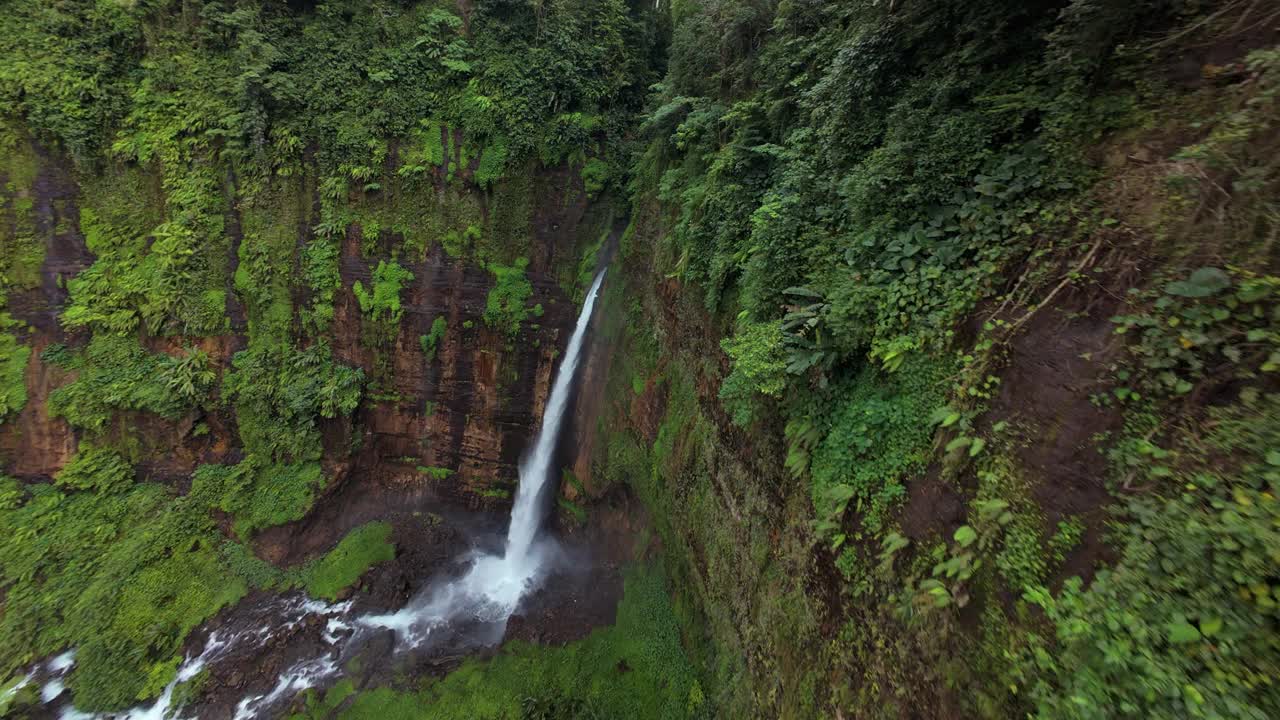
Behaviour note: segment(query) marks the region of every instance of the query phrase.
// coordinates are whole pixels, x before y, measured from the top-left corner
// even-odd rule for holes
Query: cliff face
[[[15,243],[21,230],[33,239],[38,238],[43,259],[19,289],[8,293],[8,313],[25,326],[22,341],[33,350],[23,377],[28,399],[20,414],[0,424],[0,452],[7,471],[24,476],[50,476],[64,465],[75,451],[76,441],[66,423],[49,417],[46,401],[50,390],[66,380],[65,374],[43,362],[39,355],[51,344],[67,340],[58,317],[67,297],[64,280],[88,267],[93,261],[78,230],[77,187],[67,162],[34,145],[22,153],[29,162],[0,174],[0,187],[8,188],[3,201],[7,224],[5,239]],[[20,217],[18,207],[25,209]]]
[[[575,302],[561,283],[564,268],[576,266],[584,249],[601,232],[599,211],[592,214],[578,174],[569,168],[537,173],[528,202],[536,211],[528,220],[528,280],[533,290],[526,303],[542,308],[541,316],[529,319],[514,338],[486,325],[483,316],[495,276],[486,268],[464,259],[450,257],[442,246],[431,247],[420,261],[401,263],[415,277],[402,293],[403,317],[390,344],[374,350],[361,328],[361,312],[353,293],[341,292],[335,304],[334,355],[343,362],[364,368],[371,377],[389,377],[356,415],[362,431],[360,472],[373,472],[404,479],[421,476],[416,467],[447,468],[455,473],[437,485],[440,492],[473,507],[501,507],[514,489],[518,462],[541,418],[556,362],[572,330],[577,312]],[[371,273],[380,258],[361,256],[360,227],[353,227],[342,246],[341,273],[344,287],[371,283]],[[430,357],[422,344],[437,318],[444,318],[448,329]]]
[[[370,571],[358,601],[395,609],[468,543],[497,541],[516,486],[518,463],[537,425],[598,251],[621,219],[626,143],[660,61],[661,26],[653,4],[484,2],[125,3],[52,5],[22,0],[0,17],[0,416],[0,554],[1,681],[69,647],[83,648],[66,684],[79,709],[111,712],[160,695],[178,668],[195,628],[271,604],[263,596],[293,591],[322,569],[347,594]],[[611,559],[600,575],[565,590],[576,599],[592,584],[604,588],[584,621],[565,616],[550,637],[567,639],[610,617],[622,580]],[[277,647],[258,680],[270,684],[286,650]],[[530,619],[517,634],[540,637],[548,629]],[[630,550],[606,532],[600,545]]]
[[[577,313],[567,268],[577,268],[582,252],[608,230],[607,207],[590,203],[576,168],[562,168],[532,171],[520,202],[529,210],[508,233],[522,238],[518,252],[527,253],[528,306],[536,306],[541,314],[527,318],[514,335],[486,323],[484,314],[496,277],[487,264],[470,255],[451,256],[439,242],[415,253],[403,251],[404,237],[393,231],[375,229],[372,240],[358,221],[348,227],[337,258],[341,285],[335,293],[332,329],[316,340],[330,344],[338,361],[363,370],[370,381],[369,390],[351,419],[323,420],[326,464],[337,477],[354,472],[362,481],[423,484],[457,507],[504,508],[514,487],[519,457],[540,419],[554,368]],[[64,419],[49,416],[49,393],[73,379],[76,373],[51,365],[41,354],[54,344],[83,347],[89,334],[64,328],[59,318],[67,303],[67,283],[95,261],[79,226],[82,193],[69,162],[33,143],[24,151],[33,159],[34,179],[19,187],[5,176],[7,206],[31,202],[32,235],[43,245],[38,282],[8,295],[8,311],[20,324],[19,340],[33,351],[24,373],[27,401],[21,411],[0,423],[0,469],[17,478],[36,480],[54,477],[75,453],[81,437]],[[142,478],[181,484],[201,464],[236,463],[243,453],[234,415],[214,394],[206,407],[170,421],[148,412],[125,412],[106,430],[136,447],[134,458]],[[153,352],[177,355],[192,347],[207,353],[213,367],[223,373],[248,342],[243,306],[231,295],[230,334],[199,337],[138,334],[141,345]],[[402,317],[389,337],[365,318],[353,289],[357,283],[372,287],[374,267],[395,257],[414,278],[401,290]],[[276,220],[299,228],[299,249],[310,240],[315,184],[304,179],[298,185],[312,192],[295,205],[295,217]],[[486,222],[496,194],[471,187],[446,189],[441,177],[436,191],[458,203],[479,204]],[[439,317],[446,328],[429,349],[423,343]],[[228,256],[227,276],[235,275],[237,256]],[[437,480],[423,474],[422,468],[436,468]],[[238,222],[230,222],[235,246]]]

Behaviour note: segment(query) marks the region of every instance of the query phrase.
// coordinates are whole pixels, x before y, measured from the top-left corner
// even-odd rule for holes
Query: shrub
[[[53,390],[49,399],[49,411],[52,416],[65,418],[71,425],[91,431],[102,431],[117,412],[126,411],[147,411],[172,421],[201,403],[217,376],[209,369],[209,358],[203,352],[193,351],[182,357],[146,352],[135,337],[104,333],[95,335],[82,352],[70,353],[60,346],[52,346],[44,351],[46,360],[77,372],[75,381]]]
[[[248,452],[266,461],[319,458],[320,453],[318,423],[319,418],[334,418],[351,413],[359,403],[364,379],[363,371],[334,363],[329,346],[320,342],[301,351],[287,344],[259,343],[235,355],[223,383],[223,398],[235,404],[241,438]]]
[[[1158,493],[1131,497],[1115,530],[1121,557],[1115,567],[1102,570],[1087,588],[1076,578],[1056,598],[1043,590],[1029,591],[1028,598],[1044,609],[1054,631],[1047,641],[1035,637],[1023,657],[1026,685],[1040,717],[1100,718],[1107,717],[1163,718],[1210,717],[1269,718],[1280,712],[1280,701],[1270,683],[1277,649],[1274,627],[1280,620],[1280,597],[1273,582],[1275,559],[1280,553],[1280,453],[1280,396],[1261,396],[1252,391],[1243,405],[1212,409],[1205,454],[1191,457]],[[1221,458],[1230,457],[1240,475],[1230,474]]]
[[[89,447],[82,445],[79,451],[74,457],[55,477],[55,483],[71,490],[92,491],[102,493],[112,493],[126,490],[133,483],[134,475],[133,467],[115,451],[110,449]]]
[[[518,335],[521,325],[529,315],[528,301],[534,292],[525,272],[529,261],[523,257],[517,259],[512,266],[489,264],[489,270],[494,275],[495,283],[488,294],[483,319],[490,328],[512,337]]]
[[[433,322],[429,333],[420,337],[420,344],[428,362],[433,361],[436,357],[441,341],[443,340],[447,330],[447,322],[445,317],[442,315],[437,317]]]
[[[6,416],[20,412],[27,402],[26,380],[26,371],[32,350],[21,344],[14,335],[0,331],[0,423],[4,422]],[[4,327],[3,320],[4,316],[0,314],[0,328]]]
[[[740,325],[733,336],[722,341],[721,346],[733,361],[732,372],[723,380],[719,395],[737,425],[748,425],[754,416],[756,406],[761,398],[779,399],[786,386],[786,364],[783,354],[783,334],[777,322]]]
[[[414,274],[393,261],[380,261],[373,274],[373,291],[366,290],[360,281],[356,281],[353,290],[363,312],[372,320],[389,325],[398,325],[402,312],[401,302],[400,298],[403,284],[413,280]]]

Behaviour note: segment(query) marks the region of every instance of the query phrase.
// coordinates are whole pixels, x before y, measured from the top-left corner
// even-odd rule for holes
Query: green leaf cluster
[[[1275,560],[1280,554],[1280,458],[1273,450],[1280,441],[1280,398],[1251,391],[1241,404],[1211,410],[1210,432],[1197,449],[1203,454],[1182,466],[1159,492],[1131,498],[1115,531],[1121,558],[1113,568],[1102,570],[1087,588],[1076,578],[1056,597],[1043,590],[1028,591],[1028,599],[1043,608],[1055,631],[1049,641],[1033,636],[1024,656],[1024,684],[1041,717],[1101,718],[1106,717],[1216,717],[1261,718],[1274,716],[1280,707],[1274,688],[1275,659],[1280,651],[1273,628],[1280,619],[1280,587],[1274,579]],[[1239,473],[1230,472],[1219,460],[1229,456]]]
[[[447,321],[445,316],[441,315],[436,317],[433,322],[429,333],[420,337],[420,344],[428,362],[432,362],[435,359],[447,331]]]
[[[30,348],[20,343],[14,335],[0,330],[0,422],[22,410],[27,401],[26,378],[26,369],[32,353]],[[0,327],[3,327],[3,315],[0,315]]]
[[[521,325],[531,313],[527,303],[533,294],[533,289],[526,273],[528,258],[520,257],[511,265],[489,264],[489,271],[494,277],[494,284],[487,295],[483,318],[487,326],[504,334],[509,338],[513,338],[519,333]]]
[[[380,261],[373,273],[373,287],[367,290],[359,280],[353,285],[353,291],[363,312],[373,321],[390,325],[398,325],[402,314],[401,295],[403,285],[414,278],[414,274],[393,261]]]
[[[209,401],[209,393],[216,379],[207,354],[191,349],[183,357],[147,352],[133,335],[95,334],[84,350],[72,351],[62,346],[52,346],[44,351],[44,360],[76,373],[75,380],[56,389],[49,396],[48,405],[51,416],[65,418],[71,425],[92,432],[102,432],[117,414],[126,411],[145,411],[172,420]]]

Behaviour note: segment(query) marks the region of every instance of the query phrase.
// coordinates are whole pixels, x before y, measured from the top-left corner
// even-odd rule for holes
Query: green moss
[[[412,132],[412,143],[406,143],[402,146],[398,174],[402,177],[415,177],[441,168],[448,151],[448,126],[436,120],[423,119]]]
[[[332,551],[299,570],[299,577],[308,594],[312,597],[334,600],[340,592],[356,582],[365,571],[375,564],[393,559],[396,547],[389,541],[391,526],[381,522],[372,522],[351,530]]]
[[[529,242],[533,235],[531,223],[534,198],[539,195],[535,192],[533,173],[526,167],[514,171],[494,188],[491,213],[484,243],[478,253],[482,261],[503,264],[514,264],[518,258],[529,256]]]
[[[29,140],[20,132],[10,127],[7,122],[0,121],[0,179],[3,183],[0,195],[0,311],[4,306],[4,296],[7,289],[31,289],[39,286],[48,238],[38,235],[34,203],[35,182],[37,173],[37,157]]]
[[[598,195],[608,181],[611,170],[608,164],[599,158],[591,158],[582,166],[580,173],[585,191],[591,198]]]
[[[498,138],[485,146],[476,169],[474,179],[476,184],[481,187],[490,187],[503,178],[509,153],[508,143],[505,138]]]
[[[442,481],[447,479],[456,472],[448,468],[436,467],[418,466],[416,469],[419,473],[425,475],[433,480]]]
[[[655,477],[675,475],[682,469],[689,456],[696,448],[696,435],[692,432],[700,419],[697,410],[696,390],[689,372],[682,368],[673,368],[668,377],[668,396],[666,412],[658,429],[657,437],[653,445],[653,473]]]
[[[239,245],[238,260],[233,282],[237,295],[245,307],[250,334],[260,342],[270,337],[274,342],[285,342],[291,335],[295,319],[292,286],[295,281],[294,265],[298,242],[296,220],[304,200],[297,184],[277,181],[242,203],[242,238]],[[316,302],[325,302],[332,293],[326,294],[323,281],[316,274],[319,270],[315,264],[324,261],[321,244],[304,253],[305,272],[318,291]],[[218,314],[225,314],[225,306],[219,306]]]
[[[462,229],[452,229],[445,233],[441,243],[446,253],[453,258],[459,258],[466,257],[472,254],[482,245],[485,234],[479,225],[471,224]]]
[[[169,165],[161,177],[161,194],[158,199],[153,174],[146,174],[136,167],[86,179],[80,222],[89,248],[98,256],[92,266],[67,283],[72,300],[63,316],[65,324],[124,332],[141,325],[154,334],[215,335],[226,326],[225,305],[214,305],[216,294],[227,289],[229,236],[224,225],[226,205],[216,170],[205,161],[208,150],[199,143],[188,144],[166,134],[163,149],[133,147],[129,156],[153,160],[152,152],[158,150]],[[164,113],[151,106],[137,109],[149,125]]]
[[[233,575],[244,580],[250,588],[262,590],[280,589],[290,584],[290,579],[286,572],[257,557],[250,546],[244,543],[228,540],[220,547],[220,559]]]
[[[85,327],[123,333],[136,329],[141,324],[151,329],[164,325],[163,308],[174,303],[174,299],[156,297],[156,290],[149,286],[153,280],[146,272],[147,260],[146,235],[149,230],[160,223],[161,215],[150,200],[155,195],[143,172],[125,170],[87,183],[84,188],[85,199],[80,211],[80,225],[87,247],[97,257],[93,265],[66,282],[70,300],[62,315],[62,323],[69,327]]]

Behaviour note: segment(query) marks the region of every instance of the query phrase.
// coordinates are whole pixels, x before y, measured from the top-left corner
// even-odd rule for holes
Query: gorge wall
[[[5,114],[0,131],[0,475],[4,517],[3,708],[12,702],[26,668],[74,647],[68,697],[84,710],[117,710],[157,697],[211,630],[271,611],[273,596],[302,588],[313,597],[357,596],[361,607],[393,611],[471,545],[504,522],[515,490],[518,462],[538,423],[552,376],[602,249],[623,224],[621,131],[642,100],[655,18],[641,3],[576,4],[547,8],[499,3],[159,3],[14,6],[3,21]],[[602,518],[583,529],[601,545],[592,562],[540,603],[538,624],[513,622],[512,636],[567,641],[613,619],[631,525],[624,517],[614,534]],[[215,668],[206,691],[206,713],[228,712],[242,692],[268,690],[294,643],[320,644],[300,628],[232,668]],[[580,612],[554,615],[567,602]]]
[[[333,330],[327,338],[337,360],[379,380],[380,397],[366,399],[350,421],[331,421],[324,429],[334,467],[360,464],[360,475],[421,476],[418,467],[449,468],[454,474],[446,485],[465,504],[480,506],[511,490],[518,458],[539,416],[566,327],[571,328],[575,288],[560,270],[577,267],[584,251],[598,244],[609,228],[608,205],[591,206],[576,167],[532,172],[514,198],[499,192],[497,202],[469,183],[474,167],[460,172],[461,189],[446,190],[444,165],[431,169],[435,182],[426,198],[397,200],[410,212],[430,212],[452,201],[477,211],[478,227],[488,232],[488,204],[519,203],[526,213],[508,233],[522,237],[530,255],[525,272],[530,291],[526,301],[543,312],[512,338],[484,321],[484,312],[495,277],[484,264],[465,257],[452,257],[439,245],[410,258],[399,253],[406,239],[395,231],[372,225],[373,241],[366,241],[362,224],[354,221],[344,234],[338,259],[341,287],[335,292]],[[20,147],[10,148],[9,162],[29,164],[33,178],[4,176],[10,243],[22,230],[42,246],[37,283],[9,293],[8,310],[21,329],[17,339],[32,351],[24,380],[29,402],[0,428],[0,443],[8,474],[25,479],[52,478],[76,452],[78,435],[65,419],[48,415],[47,397],[69,377],[40,356],[52,345],[84,346],[89,334],[64,328],[58,320],[69,299],[65,283],[95,262],[79,227],[82,197],[68,162],[24,138]],[[196,409],[168,423],[139,412],[118,419],[121,432],[136,433],[142,446],[136,458],[143,479],[166,482],[190,475],[200,464],[228,462],[242,452],[232,414],[224,408]],[[390,337],[373,337],[379,329],[363,319],[354,283],[372,286],[377,263],[397,258],[412,277],[400,294],[402,316]],[[233,309],[226,335],[158,337],[144,331],[139,342],[150,351],[180,354],[188,342],[206,352],[214,370],[229,368],[233,355],[247,347],[248,330],[242,307]],[[318,199],[313,178],[301,178],[278,224],[296,226],[299,247],[309,243]],[[444,330],[429,350],[423,344],[437,318],[444,318]],[[228,220],[233,248],[243,242],[234,208]],[[231,256],[225,273],[234,277],[240,258]],[[13,208],[30,203],[29,216],[19,218]],[[208,432],[191,435],[199,423],[208,424]],[[360,451],[344,453],[356,441]],[[233,209],[235,196],[223,199]]]

